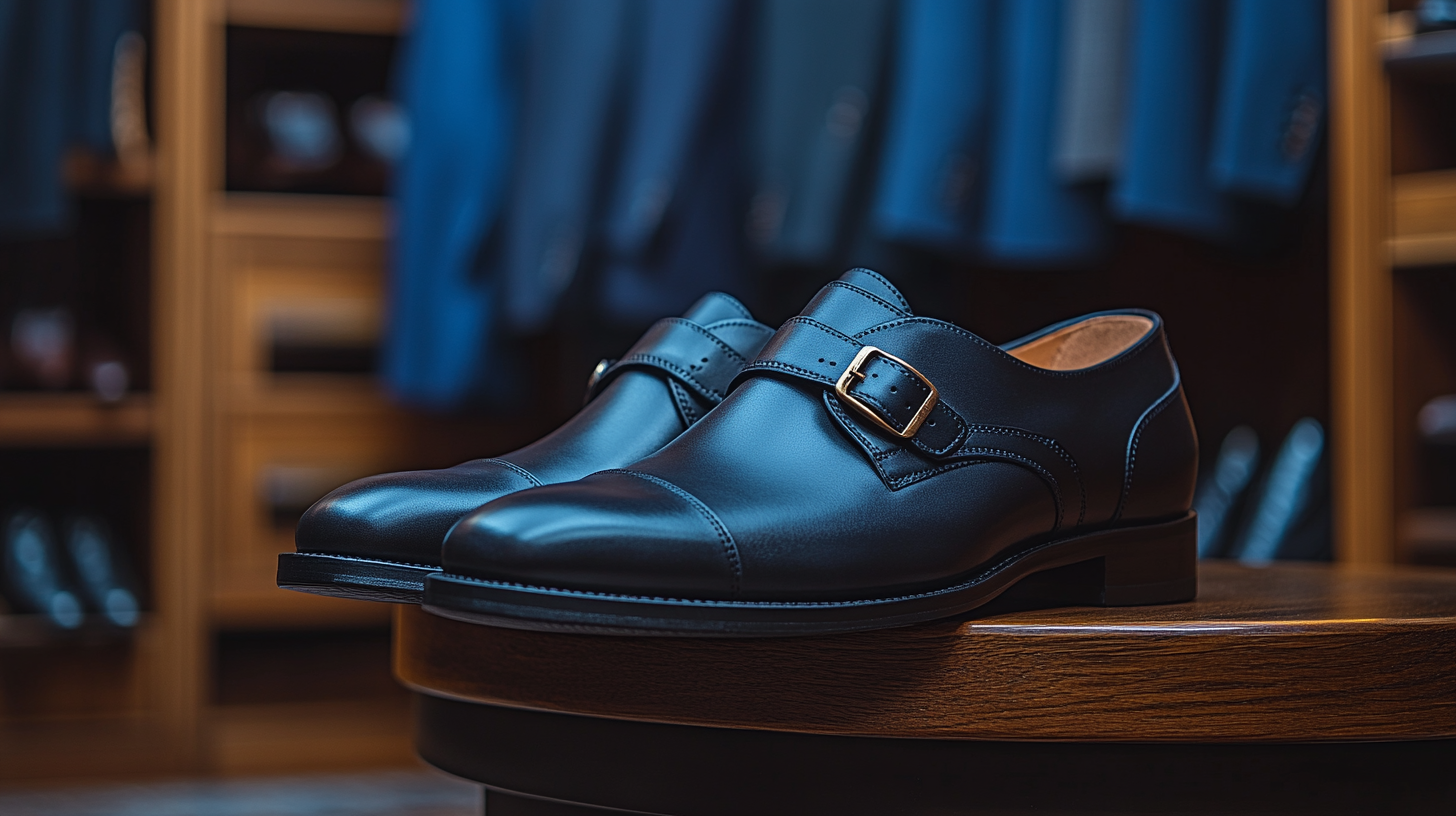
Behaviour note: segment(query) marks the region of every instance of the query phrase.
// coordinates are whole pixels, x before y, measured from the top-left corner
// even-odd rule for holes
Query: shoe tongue
[[[854,268],[842,274],[838,280],[855,286],[871,293],[901,308],[907,313],[912,312],[908,304],[898,289],[882,276],[870,270],[862,268]]]
[[[704,295],[683,314],[683,318],[704,326],[717,321],[733,319],[752,319],[751,313],[735,297],[719,292],[710,292]]]

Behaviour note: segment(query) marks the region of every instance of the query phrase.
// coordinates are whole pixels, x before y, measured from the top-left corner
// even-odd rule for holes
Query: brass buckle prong
[[[839,398],[891,434],[906,439],[914,437],[938,401],[938,391],[931,381],[907,362],[876,347],[867,345],[862,347],[835,383],[835,392]],[[860,369],[872,355],[877,355],[904,367],[929,389],[929,393],[903,431],[897,429],[871,407],[850,393],[848,388],[852,383],[852,378],[865,379],[865,375]]]

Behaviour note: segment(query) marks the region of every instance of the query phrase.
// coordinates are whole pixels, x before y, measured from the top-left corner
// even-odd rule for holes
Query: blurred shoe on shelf
[[[337,109],[332,99],[320,93],[296,91],[274,91],[258,95],[254,104],[268,136],[273,152],[272,161],[282,170],[289,172],[313,172],[326,169],[339,162],[343,152],[343,142],[337,122]]]
[[[1284,440],[1261,486],[1254,496],[1253,515],[1228,554],[1247,564],[1260,564],[1279,559],[1323,560],[1330,556],[1329,489],[1325,433],[1321,423],[1308,417],[1298,421]]]
[[[1231,523],[1237,520],[1239,507],[1257,471],[1260,461],[1260,447],[1257,435],[1250,426],[1240,425],[1230,431],[1223,441],[1212,470],[1200,479],[1194,502],[1198,518],[1198,553],[1200,558],[1218,557],[1223,553]]]
[[[349,120],[351,136],[370,156],[391,165],[402,157],[409,144],[411,132],[408,117],[398,103],[371,94],[361,97],[350,106]]]
[[[69,519],[64,528],[65,552],[69,557],[82,594],[89,608],[105,617],[112,624],[123,627],[135,626],[139,618],[140,609],[135,581],[123,555],[105,523],[96,517],[83,514]]]
[[[71,590],[63,570],[63,561],[51,525],[39,514],[30,510],[18,510],[6,519],[0,546],[0,581],[10,605],[16,612],[45,614],[56,626],[73,630],[83,622],[83,607],[75,592]]]
[[[71,385],[74,373],[75,355],[75,322],[71,311],[64,307],[22,309],[16,312],[11,323],[10,344],[12,372],[7,385],[52,390],[64,389]]]

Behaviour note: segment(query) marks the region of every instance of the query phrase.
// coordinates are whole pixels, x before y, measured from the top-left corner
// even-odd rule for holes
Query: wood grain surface
[[[1456,736],[1456,571],[1283,565],[1259,569],[1212,562],[1201,567],[1199,600],[1183,605],[1110,609],[1084,607],[993,613],[910,627],[819,638],[741,639],[636,638],[529,632],[466,624],[401,606],[396,617],[395,666],[397,677],[417,691],[466,701],[655,722],[828,734],[992,740],[1160,741],[1168,742],[1400,740]]]

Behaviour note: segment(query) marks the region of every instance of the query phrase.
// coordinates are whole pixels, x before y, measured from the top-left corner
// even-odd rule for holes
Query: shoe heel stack
[[[1102,561],[1101,606],[1126,606],[1174,603],[1192,600],[1197,595],[1197,518],[1191,512],[1187,517],[1165,524],[1119,531],[1110,535]]]
[[[1197,594],[1196,517],[1191,513],[1182,519],[1158,524],[1096,532],[1063,544],[1068,549],[1051,563],[1058,564],[1033,573],[1016,582],[996,603],[999,610],[1008,611],[1065,606],[1128,606],[1176,603],[1192,600]]]

